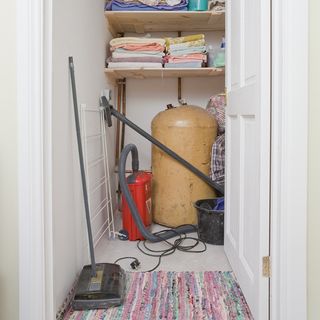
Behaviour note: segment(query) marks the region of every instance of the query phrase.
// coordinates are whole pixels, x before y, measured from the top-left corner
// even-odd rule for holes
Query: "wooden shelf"
[[[170,78],[197,77],[204,77],[219,76],[224,75],[224,68],[219,69],[215,68],[183,68],[167,69],[163,68],[159,69],[143,68],[121,69],[106,68],[105,72],[107,76],[114,80],[116,79],[131,78],[141,79],[152,78],[167,78],[172,77]]]
[[[137,33],[179,31],[189,31],[194,33],[198,33],[206,31],[221,31],[225,30],[225,13],[217,13],[210,11],[175,11],[171,12],[161,11],[105,11],[105,15],[107,23],[107,27],[114,37],[124,33]],[[157,69],[141,68],[128,68],[124,69],[112,68],[105,68],[106,75],[112,80],[127,78],[132,78],[141,79],[152,78],[207,77],[224,75],[224,69],[210,68],[181,68],[169,69],[161,68]]]
[[[206,31],[221,31],[225,30],[225,17],[224,13],[217,13],[210,11],[200,11],[196,12],[188,11],[177,11],[173,12],[157,11],[144,12],[142,11],[105,11],[105,16],[108,24],[108,28],[114,37],[117,37],[119,33],[133,32],[134,33],[160,32],[175,31],[190,31],[194,33]]]

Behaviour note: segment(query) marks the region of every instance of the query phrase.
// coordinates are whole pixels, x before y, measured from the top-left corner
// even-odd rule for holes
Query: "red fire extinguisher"
[[[132,196],[142,220],[145,227],[150,226],[152,220],[151,213],[151,187],[152,173],[143,171],[139,171],[134,173],[127,177],[128,186]],[[132,216],[129,207],[123,195],[122,197],[123,223],[123,228],[128,234],[128,239],[132,241],[137,240],[145,240],[136,225]]]

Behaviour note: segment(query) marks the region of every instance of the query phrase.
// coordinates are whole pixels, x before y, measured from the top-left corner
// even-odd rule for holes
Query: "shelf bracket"
[[[118,95],[117,100],[117,111],[123,114],[124,116],[126,113],[126,80],[125,78],[123,79],[119,79],[117,82],[117,91]],[[115,157],[115,164],[117,165],[118,163],[120,154],[124,146],[125,127],[124,124],[117,120],[116,131],[116,136]]]
[[[186,99],[182,99],[182,93],[181,95],[182,89],[182,82],[181,77],[178,77],[178,101],[180,105],[185,105],[187,104],[185,100]],[[181,37],[182,32],[180,31],[178,31],[178,37]]]
[[[184,100],[186,99],[182,99],[182,93],[181,95],[182,87],[182,81],[180,76],[178,79],[178,101],[180,105],[187,105],[186,101]]]

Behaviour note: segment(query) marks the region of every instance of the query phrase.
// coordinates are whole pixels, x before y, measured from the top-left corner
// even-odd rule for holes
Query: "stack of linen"
[[[110,40],[110,45],[111,57],[107,58],[108,68],[162,68],[164,54],[165,44],[165,40],[158,38],[149,38],[127,37],[122,37]]]
[[[225,0],[209,0],[208,3],[208,10],[213,11],[217,13],[224,13],[225,11]]]
[[[186,11],[188,4],[188,0],[108,0],[105,6],[105,10],[120,11],[177,11]]]
[[[207,59],[206,50],[205,39],[203,34],[199,34],[195,35],[191,35],[182,37],[174,38],[166,38],[166,55],[164,58],[165,68],[200,68],[205,65]]]

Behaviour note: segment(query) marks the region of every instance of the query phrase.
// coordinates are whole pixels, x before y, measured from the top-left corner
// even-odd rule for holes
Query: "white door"
[[[225,227],[225,251],[250,308],[255,319],[262,320],[268,318],[268,309],[269,281],[262,274],[262,262],[263,256],[269,256],[269,190],[270,126],[270,4],[268,0],[241,0],[237,1],[227,1],[227,22],[226,26],[227,50],[226,80],[228,95],[226,112],[226,194]]]

